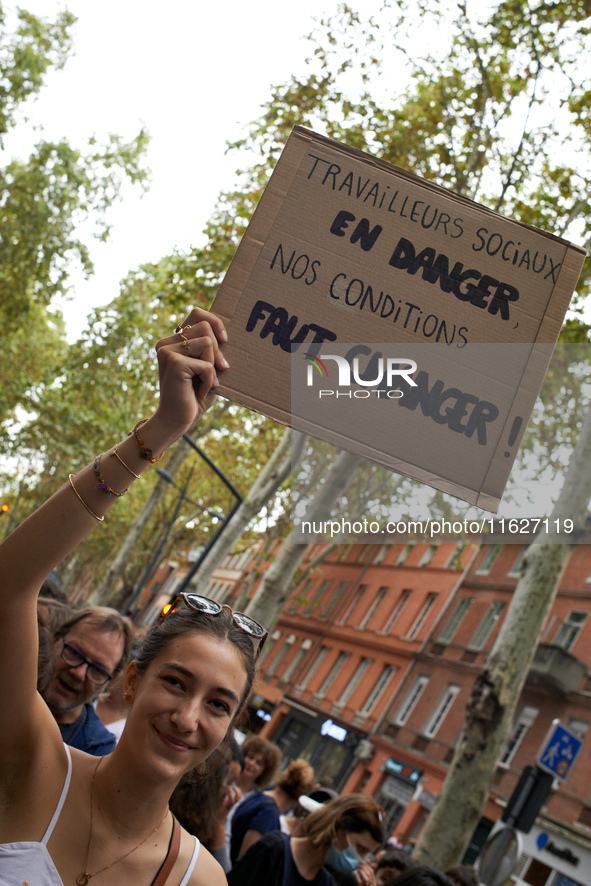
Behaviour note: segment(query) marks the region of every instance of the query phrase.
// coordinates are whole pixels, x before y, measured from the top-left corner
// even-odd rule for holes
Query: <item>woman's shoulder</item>
[[[220,864],[205,847],[200,845],[198,857],[193,870],[188,881],[188,886],[227,886],[226,876]]]

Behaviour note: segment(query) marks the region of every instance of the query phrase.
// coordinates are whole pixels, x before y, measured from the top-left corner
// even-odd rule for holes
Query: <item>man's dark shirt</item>
[[[79,717],[72,723],[58,723],[61,735],[64,742],[72,747],[82,750],[92,755],[101,756],[108,754],[115,748],[116,742],[115,736],[105,727],[90,704],[85,704]]]

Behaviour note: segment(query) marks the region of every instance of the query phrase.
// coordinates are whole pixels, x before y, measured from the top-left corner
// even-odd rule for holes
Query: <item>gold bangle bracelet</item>
[[[116,445],[110,455],[115,457],[126,470],[133,475],[136,479],[140,479],[140,475],[136,474],[123,460],[119,454]]]
[[[99,516],[95,514],[82,498],[76,489],[73,482],[73,475],[70,473],[68,478],[71,486],[76,496],[91,516],[96,520],[100,522],[104,522],[104,516]]]

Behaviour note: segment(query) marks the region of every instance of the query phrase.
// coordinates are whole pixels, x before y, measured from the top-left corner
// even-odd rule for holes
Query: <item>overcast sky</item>
[[[165,4],[149,0],[105,0],[98,5],[82,0],[21,0],[20,6],[47,18],[66,7],[78,17],[75,33],[75,53],[63,71],[52,73],[42,94],[27,110],[30,123],[43,127],[43,133],[22,125],[7,139],[5,155],[25,154],[38,138],[66,138],[79,147],[94,133],[100,141],[111,131],[132,138],[144,124],[152,135],[147,164],[153,173],[150,191],[142,199],[139,188],[127,188],[124,202],[109,214],[114,227],[110,241],[91,248],[97,274],[86,283],[80,275],[75,276],[76,300],[64,306],[70,340],[76,338],[90,308],[111,300],[118,292],[118,281],[130,270],[179,249],[203,242],[202,230],[213,210],[218,193],[231,185],[238,157],[224,157],[225,143],[243,133],[270,95],[270,86],[285,82],[293,72],[303,72],[310,45],[302,38],[312,30],[314,17],[337,9],[337,0],[302,0],[289,5],[272,0],[226,0],[222,3],[193,0],[170,0]],[[370,10],[373,0],[363,0]]]

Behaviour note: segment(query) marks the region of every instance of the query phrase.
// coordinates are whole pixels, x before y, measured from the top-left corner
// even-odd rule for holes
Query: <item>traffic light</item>
[[[0,515],[8,514],[9,508],[8,504],[4,503],[0,506]]]

